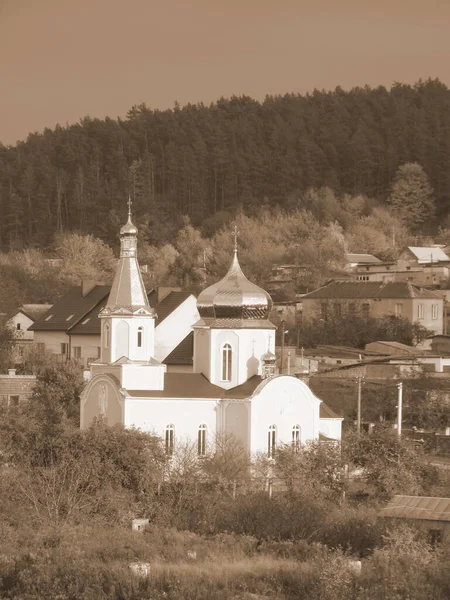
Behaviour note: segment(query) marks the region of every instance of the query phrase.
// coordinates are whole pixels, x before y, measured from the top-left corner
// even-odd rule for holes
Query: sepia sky
[[[10,144],[46,127],[75,122],[87,114],[93,117],[124,116],[132,105],[144,102],[154,109],[171,108],[176,100],[181,104],[213,101],[222,96],[246,94],[262,100],[266,94],[303,93],[318,88],[390,85],[395,81],[413,83],[420,78],[437,77],[450,86],[450,0],[7,0],[0,0],[0,142]]]

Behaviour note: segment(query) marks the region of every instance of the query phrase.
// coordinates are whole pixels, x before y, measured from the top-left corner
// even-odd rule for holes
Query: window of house
[[[139,327],[138,329],[137,336],[137,345],[138,347],[142,347],[143,343],[143,327]]]
[[[417,307],[417,318],[420,319],[424,319],[424,304],[418,304]]]
[[[292,445],[295,451],[298,451],[301,441],[301,429],[299,425],[294,425],[292,431]]]
[[[367,303],[363,303],[362,306],[362,314],[364,318],[368,318],[369,316],[370,309],[370,305]]]
[[[231,345],[227,343],[223,346],[222,351],[222,381],[231,381],[232,377],[232,349]]]
[[[38,342],[37,345],[37,349],[40,353],[44,353],[45,351],[45,343],[41,342]]]
[[[101,354],[101,347],[97,347],[97,358],[100,358]]]
[[[268,433],[268,456],[269,458],[273,458],[275,457],[276,449],[276,426],[272,424],[269,428]]]
[[[350,315],[354,315],[356,311],[356,307],[355,303],[349,303],[348,307],[349,309],[349,313]]]
[[[322,319],[326,321],[328,315],[327,304],[326,302],[322,302],[321,305],[321,315]]]
[[[397,316],[401,316],[403,311],[403,304],[401,303],[396,303],[395,306],[395,315]]]
[[[172,456],[174,451],[175,433],[175,429],[173,424],[168,424],[165,430],[165,452],[167,456]]]
[[[81,324],[84,325],[90,320],[90,317],[89,317],[85,319],[84,319]]]
[[[105,339],[105,348],[109,348],[110,342],[110,328],[108,324],[106,324],[104,329]]]
[[[68,343],[62,343],[60,344],[61,348],[61,354],[63,355],[67,355],[68,353]]]
[[[10,395],[8,399],[8,407],[10,407],[15,408],[19,406],[19,395]]]
[[[206,454],[206,439],[207,427],[205,424],[201,424],[198,429],[198,456],[203,458]]]
[[[432,307],[432,318],[433,320],[437,320],[438,318],[438,306],[437,304],[433,304]]]
[[[77,359],[81,358],[81,347],[79,346],[74,346],[73,349],[73,354],[74,358],[78,358]]]
[[[53,314],[50,314],[49,316],[45,318],[45,321],[49,321],[53,316]]]
[[[67,321],[71,320],[74,316],[74,314],[69,315],[66,319],[66,321]]]
[[[16,324],[16,329],[19,330],[21,329],[21,324],[19,323]]]
[[[335,315],[337,319],[341,318],[342,313],[341,309],[341,305],[339,304],[335,304],[334,309],[335,311]]]

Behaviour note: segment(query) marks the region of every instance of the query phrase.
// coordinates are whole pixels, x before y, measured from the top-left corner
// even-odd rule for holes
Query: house
[[[100,357],[100,339],[101,325],[98,313],[105,307],[112,286],[98,285],[94,282],[85,282],[80,286],[74,287],[64,296],[38,321],[32,327],[37,342],[44,344],[46,348],[63,359],[68,357],[75,358],[85,367]],[[157,359],[163,361],[167,359],[170,365],[169,370],[192,369],[192,352],[189,357],[189,348],[192,348],[192,326],[198,319],[195,296],[178,288],[163,287],[152,290],[148,295],[148,302],[154,306],[158,316],[155,331],[155,343]]]
[[[115,278],[106,303],[99,315],[101,323],[100,358],[90,366],[91,377],[81,396],[80,409],[80,427],[88,427],[96,418],[102,418],[112,425],[117,424],[157,433],[163,438],[167,454],[171,455],[181,440],[195,444],[199,457],[205,456],[214,445],[215,436],[224,433],[234,436],[248,453],[263,452],[273,458],[279,443],[296,445],[325,436],[329,439],[340,440],[342,419],[325,406],[299,378],[275,373],[275,327],[269,320],[272,304],[270,294],[247,279],[240,268],[236,246],[229,271],[223,279],[202,291],[196,302],[199,317],[193,328],[193,372],[169,372],[167,365],[156,358],[156,339],[157,305],[152,308],[144,288],[137,261],[137,231],[129,214],[128,222],[120,231],[121,252]]]
[[[344,315],[350,316],[358,314],[364,317],[379,317],[387,315],[403,316],[412,322],[417,322],[437,334],[441,334],[443,330],[443,299],[435,292],[414,286],[407,282],[390,282],[386,283],[353,281],[334,281],[302,297],[303,313],[303,319],[309,319],[315,317],[324,319],[339,318]]]
[[[24,304],[8,315],[5,315],[3,320],[7,326],[11,329],[14,338],[13,359],[14,364],[20,364],[27,347],[31,345],[34,339],[34,333],[30,328],[38,319],[50,309],[52,305],[48,304]]]
[[[397,495],[395,495],[384,508],[379,511],[378,516],[382,518],[399,519],[413,523],[422,529],[428,532],[432,541],[434,542],[450,540],[450,498]]]
[[[15,369],[8,369],[8,374],[0,374],[0,406],[4,409],[15,407],[26,401],[31,397],[36,380],[35,375],[17,375]]]
[[[355,269],[357,267],[371,265],[381,264],[382,262],[380,259],[371,254],[357,253],[346,253],[347,268],[351,269]]]

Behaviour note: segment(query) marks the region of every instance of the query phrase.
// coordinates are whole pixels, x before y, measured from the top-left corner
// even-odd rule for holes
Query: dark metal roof
[[[365,265],[368,264],[378,264],[382,262],[381,260],[373,255],[369,254],[348,253],[346,256],[347,260],[352,263],[356,263]]]
[[[147,293],[149,305],[156,311],[157,317],[155,325],[157,326],[190,296],[192,292],[176,292],[172,291],[158,303],[156,303],[157,293],[154,289]],[[100,335],[101,331],[101,327],[99,315],[100,310],[106,306],[107,296],[103,300],[81,319],[71,328],[70,333],[72,335],[88,334],[93,335]]]
[[[256,375],[252,377],[244,383],[228,390],[222,388],[211,383],[203,374],[197,373],[166,373],[164,377],[164,390],[126,390],[131,398],[189,398],[198,399],[202,398],[209,399],[240,399],[245,400],[251,396],[263,381],[261,377]],[[320,418],[342,418],[337,415],[326,405],[322,402],[320,406]]]
[[[316,299],[365,299],[382,298],[405,299],[420,298],[443,299],[432,291],[422,289],[412,285],[408,282],[389,282],[385,283],[381,282],[343,281],[334,281],[324,286],[303,296],[301,300]]]
[[[450,498],[433,497],[411,496],[397,495],[379,512],[379,516],[385,517],[426,520],[443,521],[450,522]]]
[[[197,322],[194,326],[203,327],[209,327],[212,329],[270,329],[275,330],[276,326],[267,319],[261,319],[257,320],[233,318],[227,319],[222,319],[206,318],[204,317]]]
[[[193,365],[193,344],[194,336],[192,330],[182,341],[163,361],[164,364],[171,365]]]
[[[78,286],[71,289],[57,302],[53,306],[48,312],[34,322],[28,330],[35,331],[67,331],[103,300],[107,298],[110,288],[109,286],[97,285],[89,293],[84,296],[82,294],[82,287]]]

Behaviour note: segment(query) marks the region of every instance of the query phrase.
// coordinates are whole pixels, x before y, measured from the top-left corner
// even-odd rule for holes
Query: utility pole
[[[358,383],[357,404],[357,435],[359,436],[361,432],[361,376],[359,376],[358,379]]]
[[[279,373],[282,374],[283,370],[284,349],[285,337],[285,322],[283,319],[281,322],[281,360]]]
[[[287,374],[290,375],[291,359],[291,353],[292,352],[288,351],[287,366]]]
[[[402,430],[402,401],[403,383],[399,381],[398,388],[398,394],[397,415],[397,430],[398,436],[401,436]]]

